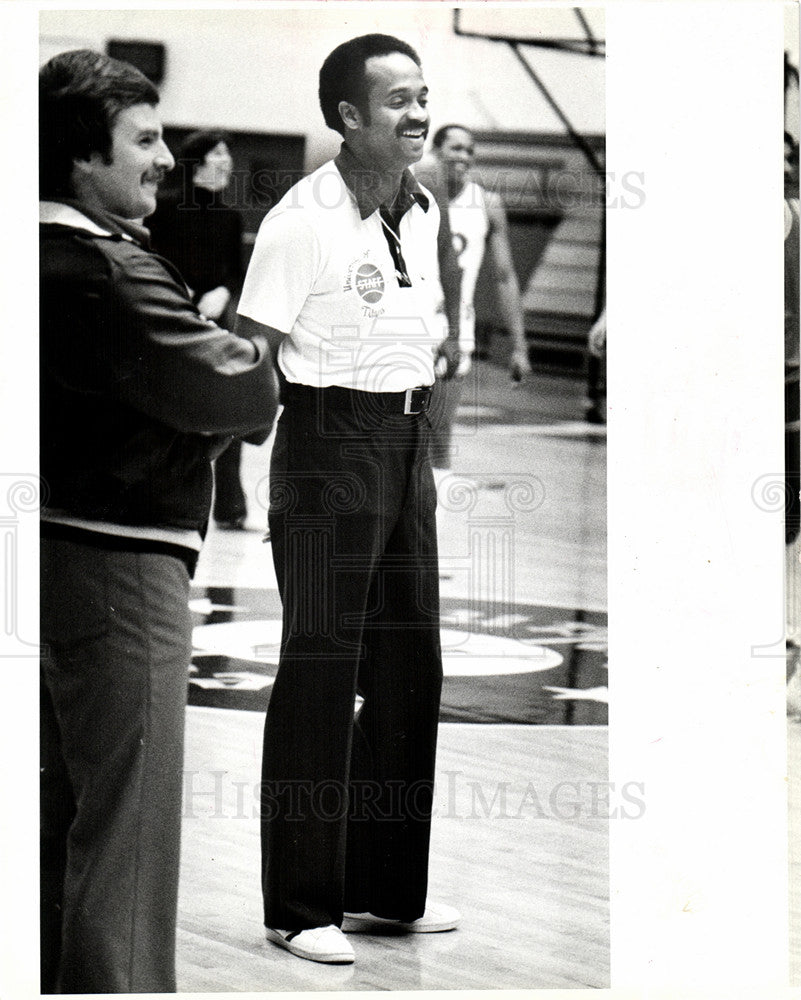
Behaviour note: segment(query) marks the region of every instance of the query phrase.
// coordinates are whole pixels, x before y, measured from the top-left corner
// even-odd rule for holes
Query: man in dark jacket
[[[229,327],[234,321],[236,301],[242,286],[242,221],[239,212],[224,201],[224,194],[232,178],[233,165],[228,136],[217,130],[200,130],[192,133],[184,140],[179,150],[173,190],[159,196],[157,211],[147,220],[153,248],[177,266],[200,312],[222,326]],[[220,529],[244,530],[247,516],[247,503],[240,472],[242,441],[236,437],[215,461],[213,516]]]
[[[174,162],[163,141],[154,86],[133,67],[88,51],[57,55],[40,72],[41,364],[41,469],[44,482],[41,559],[42,671],[41,700],[41,791],[42,993],[173,992],[184,721],[191,634],[187,603],[190,578],[209,516],[212,460],[232,437],[270,426],[276,407],[272,368],[264,339],[234,336],[199,315],[174,267],[148,250],[148,232],[135,222],[153,213],[158,183]]]

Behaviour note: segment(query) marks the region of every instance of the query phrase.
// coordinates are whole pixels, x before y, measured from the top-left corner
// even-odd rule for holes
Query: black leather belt
[[[321,388],[283,381],[281,388],[282,401],[305,401],[310,402],[316,399],[327,406],[342,407],[355,405],[361,409],[369,411],[380,408],[383,412],[410,415],[416,415],[427,411],[431,402],[432,387],[417,387],[398,392],[370,392],[338,386],[322,387]]]
[[[404,399],[403,414],[416,414],[428,411],[432,393],[432,388],[430,387],[419,387],[408,389],[403,394]]]

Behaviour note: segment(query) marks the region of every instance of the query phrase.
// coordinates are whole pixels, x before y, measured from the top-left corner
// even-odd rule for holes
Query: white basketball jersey
[[[475,314],[473,302],[477,279],[483,258],[489,229],[489,222],[483,189],[476,182],[468,181],[462,190],[449,204],[449,218],[454,247],[462,273],[461,297],[462,301],[460,347],[463,355],[469,356],[475,346]]]

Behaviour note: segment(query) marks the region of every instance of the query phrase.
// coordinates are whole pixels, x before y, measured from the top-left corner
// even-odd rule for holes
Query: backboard
[[[602,56],[605,51],[605,20],[603,7],[534,7],[526,5],[519,8],[471,6],[454,10],[454,29],[456,34],[521,43],[593,56]]]

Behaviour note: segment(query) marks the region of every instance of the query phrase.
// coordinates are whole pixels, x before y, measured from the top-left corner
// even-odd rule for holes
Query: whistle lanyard
[[[391,224],[392,220],[389,210],[382,205],[379,212],[383,230],[390,250],[395,270],[396,278],[400,287],[411,287],[412,283],[402,253],[400,237]]]

